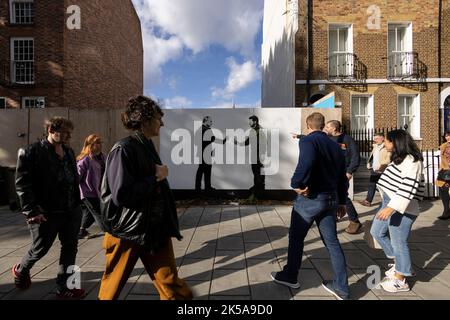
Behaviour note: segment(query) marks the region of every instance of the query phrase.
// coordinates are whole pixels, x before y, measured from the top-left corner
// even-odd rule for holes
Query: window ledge
[[[14,28],[21,27],[35,27],[35,23],[9,23],[9,26]]]

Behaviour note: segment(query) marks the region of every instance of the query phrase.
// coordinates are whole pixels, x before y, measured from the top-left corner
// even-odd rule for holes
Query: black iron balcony
[[[388,78],[392,80],[401,79],[401,80],[410,79],[417,79],[421,78],[421,74],[423,70],[422,63],[419,61],[417,52],[407,52],[403,51],[401,52],[393,52],[389,54],[388,59],[388,65],[389,71]]]
[[[364,81],[367,77],[367,68],[358,58],[355,54],[346,52],[344,53],[334,53],[330,54],[329,59],[329,80],[341,80],[360,81]]]

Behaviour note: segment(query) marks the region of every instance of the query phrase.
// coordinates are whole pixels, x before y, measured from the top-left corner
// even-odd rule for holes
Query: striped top
[[[381,194],[386,194],[391,199],[388,206],[402,214],[406,212],[409,214],[419,215],[419,208],[418,201],[422,201],[425,188],[423,172],[423,165],[422,161],[418,161],[414,162],[413,156],[409,155],[399,165],[395,165],[392,161],[384,171],[378,181],[377,186]]]

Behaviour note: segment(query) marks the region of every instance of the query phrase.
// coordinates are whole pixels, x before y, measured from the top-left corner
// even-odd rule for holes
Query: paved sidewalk
[[[180,274],[193,289],[196,299],[226,300],[321,300],[334,298],[321,287],[322,279],[331,279],[331,269],[328,254],[321,242],[317,227],[312,228],[305,242],[305,253],[299,279],[301,287],[298,291],[273,283],[270,279],[270,272],[280,270],[286,259],[288,229],[291,206],[224,206],[192,207],[180,211],[180,222],[184,239],[174,244]],[[381,250],[370,249],[363,239],[363,234],[349,235],[343,231],[348,223],[346,219],[338,224],[339,237],[347,259],[351,299],[450,299],[450,222],[436,219],[442,211],[441,201],[422,201],[422,215],[415,222],[410,241],[412,259],[417,276],[409,281],[412,288],[410,292],[394,294],[378,289],[368,290],[366,283],[370,276],[367,272],[368,266],[379,265],[384,272],[389,262]],[[9,212],[6,208],[0,208],[0,299],[55,299],[55,277],[57,270],[60,244],[57,240],[49,253],[32,268],[32,287],[24,292],[14,288],[11,272],[11,267],[20,260],[29,247],[30,237],[23,217],[18,213]],[[82,285],[88,292],[87,299],[96,299],[104,266],[104,253],[101,247],[102,237],[80,241],[77,262],[82,272]],[[160,299],[142,265],[139,261],[120,298],[130,300]],[[365,208],[354,202],[363,222],[372,219],[377,207]]]

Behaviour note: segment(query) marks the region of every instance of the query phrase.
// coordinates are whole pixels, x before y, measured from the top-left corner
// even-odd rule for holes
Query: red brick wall
[[[328,23],[351,23],[353,27],[353,51],[367,67],[367,79],[387,79],[387,36],[388,22],[404,22],[411,21],[413,28],[413,50],[417,52],[419,60],[427,66],[427,78],[438,78],[438,23],[439,19],[438,0],[400,0],[396,1],[374,0],[313,0],[314,11],[313,46],[313,80],[328,80]],[[405,92],[420,95],[421,113],[421,136],[423,140],[423,147],[433,147],[438,144],[439,112],[439,84],[429,84],[425,86],[411,85],[403,85],[399,87],[394,84],[380,84],[358,88],[363,91],[354,92],[349,88],[338,85],[326,85],[327,92],[335,91],[337,101],[343,102],[343,122],[349,127],[351,113],[350,106],[351,94],[360,93],[373,94],[375,107],[375,127],[396,126],[397,120],[397,100],[398,92]],[[299,0],[300,14],[300,25],[297,39],[305,43],[297,43],[296,62],[296,74],[298,80],[306,80],[307,74],[306,45],[306,22],[307,0]],[[450,77],[450,0],[443,0],[443,20],[442,77]],[[370,5],[378,5],[381,11],[381,24],[379,30],[368,30],[367,25],[368,17],[367,10]],[[306,99],[306,85],[296,85],[296,105],[300,107]],[[313,86],[312,95],[319,89]]]
[[[63,38],[64,10],[59,2],[50,0],[35,1],[35,23],[31,26],[18,26],[9,24],[9,1],[3,0],[0,3],[0,61],[5,61],[8,67],[7,71],[9,75],[10,53],[10,39],[13,37],[33,37],[35,49],[34,55],[35,63],[35,85],[29,86],[21,86],[7,87],[0,85],[0,95],[7,98],[8,107],[20,107],[21,97],[26,96],[45,96],[47,106],[52,107],[57,107],[62,106],[63,102],[62,96],[63,88],[62,76],[63,52]]]
[[[450,78],[450,0],[443,0],[442,26],[442,62],[443,60],[442,67],[442,77],[446,78]]]
[[[143,92],[143,49],[140,22],[132,4],[130,0],[81,0],[75,1],[65,0],[66,6],[74,3],[81,7],[81,30],[73,30],[65,29],[64,38],[65,57],[64,102],[66,107],[87,108],[123,108],[129,97]]]
[[[35,1],[35,23],[31,26],[9,26],[9,0],[0,0],[0,61],[5,60],[9,70],[10,37],[35,37],[35,71],[36,83],[32,86],[0,86],[0,97],[6,97],[8,107],[20,107],[21,96],[46,96],[46,107],[107,108],[122,108],[129,97],[143,92],[143,50],[140,23],[131,0],[91,0],[63,1],[45,0]],[[73,3],[81,7],[81,30],[70,30],[66,28],[66,8]]]

